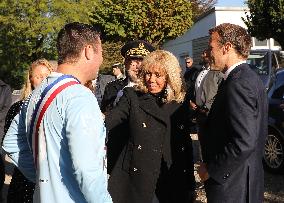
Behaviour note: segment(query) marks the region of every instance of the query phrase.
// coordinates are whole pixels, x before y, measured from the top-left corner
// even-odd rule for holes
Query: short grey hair
[[[188,57],[185,57],[185,61],[189,60],[193,62],[193,60],[190,56],[186,56]]]

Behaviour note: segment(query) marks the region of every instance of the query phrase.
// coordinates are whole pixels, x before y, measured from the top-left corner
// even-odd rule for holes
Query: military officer
[[[126,78],[118,79],[107,84],[105,90],[101,105],[101,109],[103,113],[105,113],[111,109],[112,109],[114,103],[120,90],[127,86],[130,87],[134,85],[137,78],[137,74],[139,70],[142,61],[145,56],[149,53],[155,50],[155,48],[149,43],[145,41],[141,40],[136,40],[126,43],[121,49],[121,55],[125,58],[124,62],[126,74]],[[118,97],[120,97],[122,92],[121,91]]]

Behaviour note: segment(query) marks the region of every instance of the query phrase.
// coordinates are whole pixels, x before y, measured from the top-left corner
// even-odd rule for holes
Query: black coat
[[[105,90],[106,85],[110,82],[115,80],[115,77],[111,75],[109,75],[99,74],[96,81],[95,95],[97,99],[99,106],[101,106],[101,104]]]
[[[101,111],[103,112],[107,112],[113,108],[113,104],[117,96],[117,93],[125,87],[128,83],[128,78],[121,78],[123,79],[119,79],[109,82],[105,87],[104,92],[101,103]]]
[[[109,184],[109,190],[114,202],[115,203],[148,203],[152,201],[160,171],[162,155],[164,151],[166,136],[170,136],[171,159],[172,161],[167,178],[168,183],[171,187],[171,194],[164,194],[169,195],[181,203],[187,201],[179,201],[178,198],[193,191],[195,185],[193,171],[192,142],[189,134],[189,130],[187,114],[187,106],[172,102],[161,107],[157,105],[155,97],[149,94],[140,93],[131,88],[125,88],[124,93],[118,104],[106,117],[106,125],[107,129],[112,129],[119,124],[126,123],[128,128],[129,134],[123,149],[110,175]],[[113,153],[112,148],[115,143],[110,141],[114,138],[109,136],[108,141],[108,159]],[[117,134],[116,136],[125,136]]]
[[[201,70],[202,69],[192,66],[194,67],[188,68],[187,68],[184,74],[184,78],[186,86],[187,92],[186,97],[186,101],[193,100],[194,100],[194,95],[195,85],[196,79]]]
[[[208,117],[206,132],[203,137],[204,143],[203,147],[205,156],[204,159],[207,164],[208,173],[211,178],[205,182],[205,187],[207,194],[208,202],[228,203],[235,202],[241,203],[246,202],[255,203],[259,203],[263,201],[264,178],[263,173],[262,159],[265,141],[267,134],[268,119],[267,96],[265,88],[261,80],[250,68],[247,64],[241,64],[231,71],[228,77],[220,86]]]

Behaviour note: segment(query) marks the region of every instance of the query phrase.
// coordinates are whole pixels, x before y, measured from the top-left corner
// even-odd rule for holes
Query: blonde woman
[[[5,126],[4,131],[6,133],[13,119],[18,113],[25,99],[27,99],[33,89],[40,85],[43,80],[53,71],[51,64],[45,59],[38,59],[32,63],[28,71],[27,71],[25,84],[24,84],[21,96],[19,101],[13,104],[10,108],[7,114],[5,121]],[[8,190],[7,203],[17,203],[22,202],[20,203],[32,202],[33,198],[34,187],[34,183],[25,178],[25,176],[15,167],[11,182]]]
[[[183,104],[185,92],[181,76],[181,69],[178,61],[174,55],[167,51],[158,50],[149,54],[143,59],[137,85],[133,88],[125,88],[123,95],[117,105],[106,117],[106,124],[107,130],[111,131],[115,130],[120,125],[125,125],[129,133],[114,137],[109,137],[107,142],[109,163],[108,164],[110,177],[109,182],[109,190],[114,202],[119,203],[139,203],[152,202],[154,198],[158,199],[160,203],[172,203],[176,202],[183,203],[193,202],[195,183],[193,172],[192,141],[189,135],[190,130],[189,121],[188,105]]]

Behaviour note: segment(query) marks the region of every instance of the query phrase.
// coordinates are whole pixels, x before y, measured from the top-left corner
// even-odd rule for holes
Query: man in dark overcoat
[[[205,181],[205,189],[208,203],[259,203],[263,202],[264,176],[263,172],[262,159],[265,141],[267,135],[268,117],[267,94],[264,86],[261,80],[246,62],[251,46],[251,38],[245,29],[237,25],[228,23],[224,23],[210,30],[209,48],[212,68],[220,70],[224,73],[224,80],[220,86],[210,111],[206,125],[206,131],[203,138],[204,160],[199,169],[199,173],[201,180]]]
[[[186,68],[185,72],[183,77],[184,77],[185,82],[187,91],[186,98],[187,101],[192,100],[192,99],[194,96],[195,82],[198,75],[201,70],[201,69],[194,66],[193,65],[193,59],[189,56],[185,58]]]

